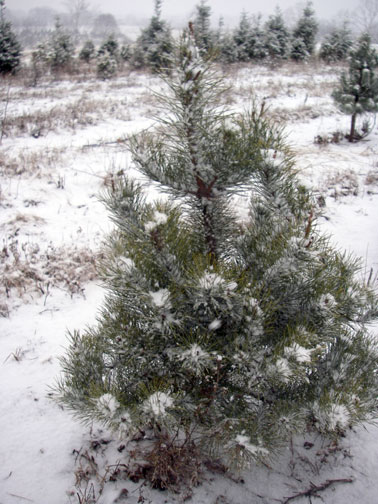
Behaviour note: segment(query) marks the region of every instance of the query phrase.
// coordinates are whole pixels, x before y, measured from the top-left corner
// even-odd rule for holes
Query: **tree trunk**
[[[356,116],[357,116],[356,112],[352,114],[351,121],[351,127],[349,137],[349,142],[353,142],[355,137],[355,132]]]

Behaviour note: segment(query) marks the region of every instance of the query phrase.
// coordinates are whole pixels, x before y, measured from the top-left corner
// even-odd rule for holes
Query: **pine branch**
[[[287,504],[292,501],[300,497],[312,497],[310,496],[318,497],[317,492],[326,490],[330,486],[336,483],[353,483],[355,479],[351,478],[344,478],[340,479],[327,480],[323,483],[319,485],[315,485],[310,481],[310,488],[287,498],[283,501],[280,502],[283,504]]]

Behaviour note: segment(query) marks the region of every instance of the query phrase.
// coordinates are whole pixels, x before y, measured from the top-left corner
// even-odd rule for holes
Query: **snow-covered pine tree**
[[[194,18],[194,23],[193,25],[196,43],[200,50],[207,53],[214,47],[214,35],[211,29],[211,7],[207,4],[207,0],[201,0],[199,4],[196,5],[196,14]]]
[[[302,15],[299,19],[293,31],[292,36],[293,42],[298,46],[300,40],[302,41],[306,49],[308,55],[312,55],[314,51],[315,47],[315,40],[318,28],[318,24],[315,17],[315,13],[312,7],[312,2],[308,1],[303,11]]]
[[[243,62],[251,60],[251,51],[252,29],[250,20],[246,12],[242,11],[240,19],[239,24],[234,31],[233,36],[234,43],[236,47],[237,53],[237,60]]]
[[[94,44],[92,40],[87,40],[83,45],[83,46],[79,54],[79,59],[88,63],[95,57],[95,48]]]
[[[329,63],[340,61],[346,59],[350,50],[353,46],[353,42],[351,36],[351,32],[346,21],[341,27],[333,30],[324,40],[321,45],[319,54],[320,58]]]
[[[272,59],[285,59],[288,57],[290,46],[290,37],[289,32],[286,27],[279,7],[277,7],[274,15],[270,15],[265,25],[265,46],[267,52]]]
[[[142,30],[136,42],[132,57],[131,62],[134,67],[140,67],[147,66],[154,70],[167,69],[170,65],[171,61],[170,57],[173,49],[173,41],[170,28],[166,22],[161,19],[161,14],[162,0],[155,0],[154,14],[151,19],[149,24],[146,28]]]
[[[46,45],[47,54],[46,55],[47,60],[50,67],[53,71],[59,71],[68,68],[73,59],[74,53],[75,51],[73,42],[69,33],[63,27],[58,16],[55,22],[55,26]]]
[[[10,22],[5,19],[5,0],[0,0],[0,74],[5,74],[14,72],[20,67],[21,53],[21,47],[12,29],[12,26]]]
[[[220,18],[218,25],[218,29],[214,33],[214,45],[216,48],[216,57],[217,61],[228,64],[238,61],[238,53],[237,49],[232,33],[228,30],[224,30],[224,23],[223,18]]]
[[[374,113],[378,111],[378,76],[375,74],[378,66],[378,53],[371,46],[371,40],[369,34],[362,34],[355,46],[350,52],[349,59],[349,67],[348,71],[341,74],[339,83],[337,88],[333,91],[332,96],[338,105],[341,111],[351,115],[351,123],[350,132],[348,136],[349,141],[354,142],[362,137],[356,130],[356,124],[357,116],[367,113]]]
[[[290,58],[293,60],[298,62],[301,61],[307,61],[310,55],[307,50],[307,48],[302,38],[298,37],[291,39]]]
[[[158,466],[169,450],[179,457],[191,446],[212,456],[224,456],[236,461],[249,461],[272,454],[293,433],[313,428],[336,436],[352,425],[370,418],[377,412],[377,345],[367,332],[367,324],[378,316],[376,294],[370,286],[355,279],[357,261],[333,249],[316,228],[313,201],[307,190],[300,185],[293,170],[293,155],[285,143],[282,131],[266,118],[263,105],[237,117],[221,109],[222,84],[209,62],[202,58],[190,32],[184,34],[171,76],[165,78],[171,94],[161,98],[164,115],[156,132],[147,131],[131,139],[131,150],[136,168],[167,195],[159,201],[146,203],[143,185],[126,178],[108,193],[106,201],[116,227],[103,271],[108,293],[96,326],[70,335],[71,343],[62,362],[63,375],[56,388],[57,399],[83,421],[98,420],[115,429],[125,439],[136,431],[154,453],[147,459]],[[238,213],[235,197],[251,198],[249,214]],[[152,472],[155,486],[166,487],[170,481],[158,478],[158,469]]]
[[[267,57],[268,53],[265,42],[265,33],[261,24],[261,15],[259,14],[252,17],[251,22],[250,47],[250,53],[251,59],[261,60]]]
[[[119,45],[114,35],[110,34],[106,40],[102,43],[98,51],[97,56],[97,75],[102,78],[106,79],[110,78],[116,74],[118,69],[118,65],[120,58],[119,49]]]

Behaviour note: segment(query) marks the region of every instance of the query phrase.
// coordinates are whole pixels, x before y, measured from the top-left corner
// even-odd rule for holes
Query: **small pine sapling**
[[[153,485],[165,488],[170,481],[156,475],[176,446],[174,465],[189,468],[182,458],[190,453],[216,457],[237,465],[272,455],[295,432],[306,432],[310,427],[336,437],[351,425],[373,418],[377,404],[377,346],[367,331],[367,324],[378,316],[375,290],[356,280],[357,261],[333,249],[317,229],[313,201],[307,190],[300,185],[293,170],[293,157],[280,128],[269,123],[263,105],[237,117],[220,107],[223,84],[195,44],[192,30],[182,36],[174,71],[165,78],[170,94],[161,97],[163,112],[157,132],[146,131],[131,139],[131,150],[135,165],[146,178],[161,188],[162,200],[147,203],[142,185],[125,177],[105,197],[116,228],[109,242],[110,247],[103,271],[108,293],[96,326],[70,335],[71,343],[62,361],[63,374],[55,389],[56,399],[85,422],[100,421],[118,432],[124,439],[136,433],[150,448],[145,457],[153,466]],[[250,198],[249,215],[238,211],[237,198]]]
[[[353,142],[359,140],[369,132],[367,127],[361,134],[356,131],[356,122],[357,116],[367,113],[375,113],[378,109],[378,78],[376,75],[376,71],[378,64],[378,54],[371,46],[371,40],[369,34],[363,34],[358,40],[355,48],[350,51],[348,71],[341,74],[338,87],[333,91],[332,96],[342,112],[351,115],[351,125],[348,137],[349,142]]]

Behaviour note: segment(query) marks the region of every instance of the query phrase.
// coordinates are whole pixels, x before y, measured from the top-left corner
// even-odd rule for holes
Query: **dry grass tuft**
[[[10,177],[23,175],[24,176],[32,176],[40,174],[45,169],[55,168],[59,165],[63,163],[65,148],[47,148],[31,150],[25,149],[19,151],[17,157],[10,156],[6,150],[0,152],[0,175]]]
[[[349,169],[344,171],[339,171],[328,177],[325,183],[325,189],[328,193],[328,195],[336,199],[347,196],[358,196],[359,192],[359,182],[358,178],[356,174],[353,170]]]
[[[369,171],[369,172],[366,177],[365,182],[366,185],[372,185],[370,186],[378,185],[378,170],[377,168],[374,170]]]
[[[130,120],[130,116],[127,104],[116,100],[104,99],[89,99],[84,96],[70,103],[54,106],[47,110],[35,110],[17,115],[18,114],[9,115],[3,123],[3,137],[13,137],[23,135],[28,135],[37,138],[44,136],[49,132],[61,129],[69,129],[74,130],[78,128],[94,125],[103,121],[106,115],[115,119],[127,121]]]
[[[64,290],[72,296],[76,294],[84,294],[83,283],[96,279],[98,274],[96,265],[101,256],[100,252],[95,253],[90,250],[73,247],[54,247],[50,244],[43,252],[38,244],[27,243],[19,244],[15,238],[11,243],[4,245],[0,253],[0,303],[6,308],[6,301],[16,298],[26,301],[31,299],[35,296],[44,296],[46,301],[51,292],[52,287],[59,288]],[[6,314],[9,310],[4,308],[1,312]]]

